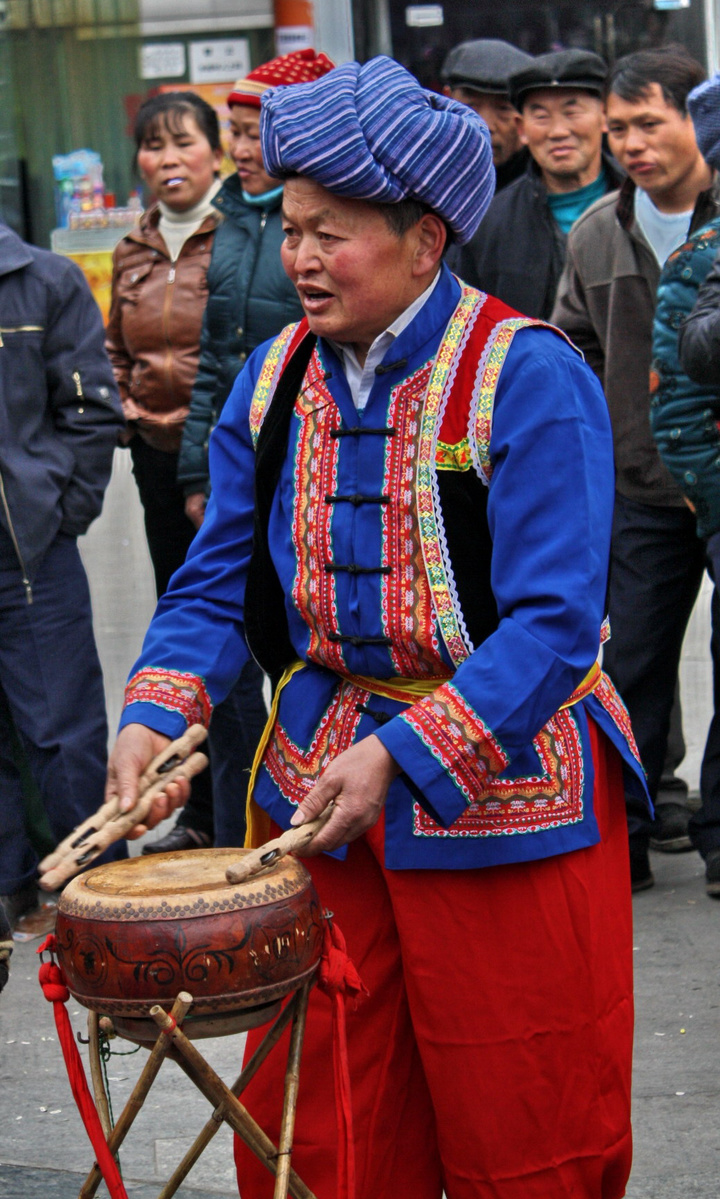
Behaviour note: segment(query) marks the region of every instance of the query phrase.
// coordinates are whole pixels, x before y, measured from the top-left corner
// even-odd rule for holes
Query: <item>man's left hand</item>
[[[385,801],[390,784],[401,768],[376,736],[370,735],[341,754],[327,767],[314,787],[293,816],[291,825],[298,826],[320,815],[330,803],[334,801],[334,810],[327,822],[303,851],[303,856],[312,856],[331,851],[355,839],[376,823]]]

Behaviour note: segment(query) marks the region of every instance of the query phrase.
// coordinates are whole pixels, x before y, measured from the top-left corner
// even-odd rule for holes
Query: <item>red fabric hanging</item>
[[[346,1032],[345,1005],[346,997],[356,1002],[359,996],[368,994],[352,961],[347,954],[345,938],[340,930],[326,913],[323,926],[323,950],[318,972],[318,989],[330,998],[333,1008],[333,1061],[338,1132],[338,1199],[354,1199],[356,1190],[355,1159],[350,1080]]]
[[[63,972],[53,957],[56,947],[56,937],[51,933],[37,951],[41,956],[46,950],[51,956],[51,961],[40,963],[39,980],[46,999],[53,1003],[55,1021],[73,1095],[96,1156],[96,1159],[112,1199],[128,1199],[126,1191],[116,1161],[108,1147],[95,1104],[88,1087],[81,1058],[74,1037],[69,1017],[65,1005],[70,997]]]

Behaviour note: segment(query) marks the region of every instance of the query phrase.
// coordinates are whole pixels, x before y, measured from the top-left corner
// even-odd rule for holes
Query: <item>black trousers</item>
[[[179,454],[158,450],[148,445],[138,434],[129,442],[134,474],[144,512],[144,520],[147,540],[154,571],[158,598],[166,592],[171,575],[183,564],[196,530],[184,511],[185,498],[183,490],[177,482],[177,470]]]
[[[706,546],[697,536],[694,516],[687,508],[661,507],[637,503],[617,494],[612,538],[609,604],[611,638],[605,649],[604,666],[627,704],[651,795],[655,800],[666,754],[670,720],[684,634],[700,587],[706,563]],[[713,720],[704,756],[702,785],[703,813],[707,794],[717,793],[718,816],[714,833],[720,845],[720,721]],[[628,828],[632,840],[647,841],[652,825],[644,805],[628,797]],[[720,646],[715,661],[715,694],[719,701]],[[715,628],[720,606],[715,607]],[[719,636],[714,631],[713,646]]]
[[[715,583],[711,604],[712,622],[711,650],[713,665],[713,690],[714,712],[706,743],[701,770],[700,785],[702,803],[700,811],[692,816],[689,829],[692,842],[704,858],[711,850],[720,848],[720,596],[718,590],[720,583],[720,534],[715,534],[708,542],[709,567]]]

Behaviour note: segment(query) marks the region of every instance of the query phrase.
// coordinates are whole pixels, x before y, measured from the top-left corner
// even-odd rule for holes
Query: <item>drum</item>
[[[267,873],[238,884],[228,884],[224,871],[247,851],[235,849],[202,849],[136,857],[94,868],[70,881],[59,898],[56,933],[57,953],[71,993],[81,1005],[110,1016],[117,1031],[132,1041],[155,1041],[158,1027],[148,1015],[151,1005],[160,1004],[168,1010],[182,989],[193,995],[194,1005],[182,1028],[189,1037],[221,1035],[260,1025],[274,1017],[284,997],[299,987],[317,968],[322,948],[322,912],[309,872],[296,858],[286,857]]]

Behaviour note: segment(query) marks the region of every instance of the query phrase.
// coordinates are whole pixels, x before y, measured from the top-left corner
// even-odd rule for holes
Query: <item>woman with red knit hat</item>
[[[296,290],[285,273],[280,260],[282,184],[265,172],[259,138],[260,99],[269,87],[311,82],[334,68],[327,56],[306,49],[267,61],[236,82],[227,100],[230,110],[230,153],[238,172],[226,180],[212,202],[224,218],[216,231],[207,277],[208,299],[203,323],[199,364],[180,452],[178,479],[186,494],[186,513],[198,528],[202,522],[209,485],[207,454],[209,437],[237,375],[251,351],[304,314]],[[215,844],[222,846],[243,845],[245,818],[245,795],[248,773],[266,718],[260,667],[250,660],[231,695],[215,710],[208,740],[212,765]],[[195,848],[198,831],[208,829],[208,813],[200,813],[192,798],[174,829],[161,840],[146,847],[146,852]]]

